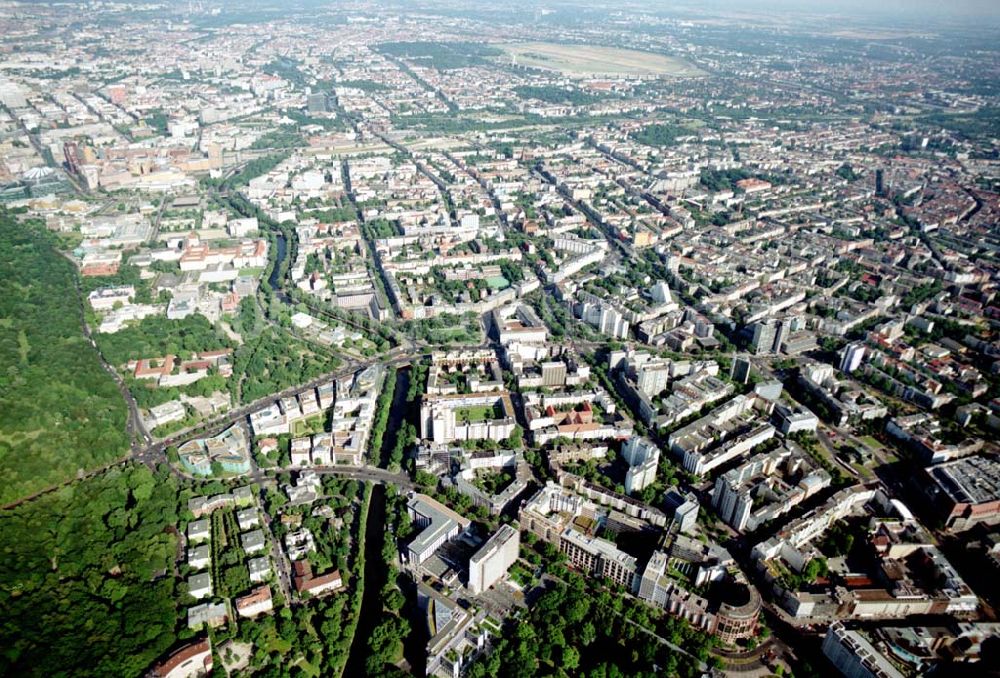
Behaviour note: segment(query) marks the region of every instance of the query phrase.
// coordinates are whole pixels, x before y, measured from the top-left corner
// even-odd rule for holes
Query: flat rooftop
[[[930,474],[939,486],[956,504],[979,504],[1000,500],[1000,458],[976,455],[931,467]]]

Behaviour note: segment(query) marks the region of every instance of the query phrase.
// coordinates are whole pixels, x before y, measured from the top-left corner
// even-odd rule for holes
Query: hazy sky
[[[896,15],[903,19],[910,20],[921,15],[964,17],[973,16],[992,19],[991,23],[1000,23],[1000,0],[701,0],[698,4],[704,7],[714,9],[748,9],[771,12],[793,10],[816,14],[849,12],[864,15],[890,16]],[[663,6],[671,6],[670,0],[662,0]]]

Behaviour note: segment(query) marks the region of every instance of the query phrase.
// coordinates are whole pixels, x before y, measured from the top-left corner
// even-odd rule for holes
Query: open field
[[[688,77],[703,75],[704,73],[684,60],[653,53],[606,47],[533,42],[500,45],[509,56],[516,59],[517,65],[561,72],[572,77],[602,76],[655,76]]]

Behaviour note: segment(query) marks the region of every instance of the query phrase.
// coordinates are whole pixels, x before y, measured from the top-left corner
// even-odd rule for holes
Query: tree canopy
[[[170,531],[178,515],[178,488],[172,476],[157,477],[145,466],[131,465],[123,469],[114,469],[41,497],[4,514],[0,527],[5,556],[0,561],[0,606],[4,611],[0,626],[0,675],[139,676],[174,644],[177,619],[175,587],[171,569],[176,549],[176,535]]]
[[[10,214],[0,210],[0,362],[3,368],[0,384],[0,503],[6,503],[72,477],[79,470],[96,468],[124,454],[129,447],[125,432],[126,406],[111,376],[102,369],[98,356],[82,334],[81,303],[75,284],[75,271],[71,263],[58,254],[54,237],[32,221],[19,225]]]
[[[692,657],[674,651],[649,632],[649,628],[702,659],[707,659],[713,640],[680,619],[662,616],[658,625],[652,618],[659,613],[639,602],[628,608],[625,599],[605,589],[592,593],[592,587],[580,576],[570,573],[568,583],[558,585],[542,594],[532,606],[527,616],[510,622],[490,653],[480,658],[471,666],[467,675],[472,678],[557,675],[573,675],[598,677],[611,676],[700,675]]]

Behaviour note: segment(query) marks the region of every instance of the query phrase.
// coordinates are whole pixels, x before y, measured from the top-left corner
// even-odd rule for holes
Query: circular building
[[[724,584],[721,593],[720,605],[716,617],[715,634],[725,643],[732,644],[741,639],[750,638],[755,634],[761,607],[761,598],[756,589],[742,582],[736,581],[729,581]]]

